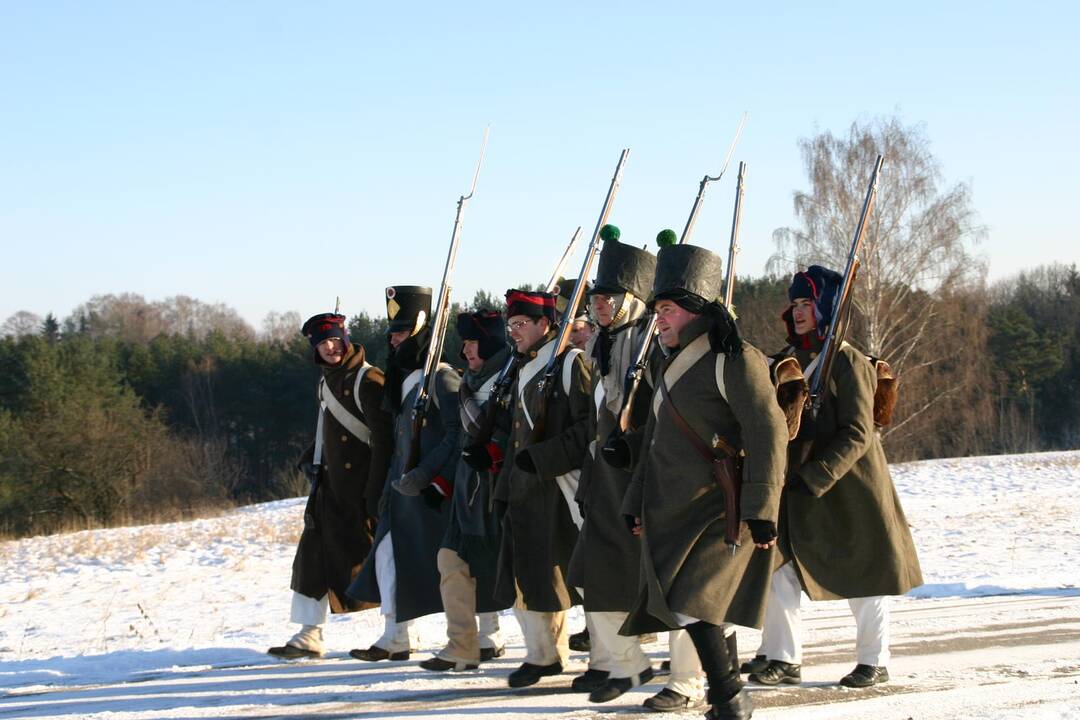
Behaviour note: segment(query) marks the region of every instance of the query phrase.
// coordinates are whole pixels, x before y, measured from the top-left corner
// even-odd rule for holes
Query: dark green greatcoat
[[[378,368],[370,367],[363,374],[357,398],[354,392],[356,378],[365,362],[364,348],[353,344],[340,365],[328,366],[319,362],[327,389],[343,407],[361,419],[370,430],[370,443],[361,442],[326,409],[323,421],[323,473],[319,484],[309,498],[305,511],[305,527],[298,545],[292,568],[291,590],[316,599],[328,594],[331,611],[337,613],[365,609],[373,605],[348,598],[345,591],[364,563],[371,548],[375,514],[393,447],[391,417],[382,409],[384,376]],[[305,453],[305,460],[312,461],[314,447]]]
[[[544,438],[534,444],[530,442],[531,426],[525,410],[535,419],[537,411],[537,387],[543,375],[543,369],[554,348],[555,342],[550,332],[528,353],[511,390],[514,408],[506,457],[497,482],[494,501],[505,508],[496,590],[499,601],[514,602],[516,584],[527,610],[542,612],[565,611],[579,600],[567,583],[566,572],[579,533],[565,497],[555,478],[580,471],[587,450],[589,415],[594,410],[590,394],[591,373],[580,352],[573,352],[568,394],[564,390],[562,379],[568,351],[557,360],[555,386],[548,403]],[[515,455],[527,451],[535,464],[536,474],[516,468]]]
[[[497,469],[478,472],[463,461],[458,461],[450,510],[450,521],[441,546],[457,553],[469,566],[469,572],[476,581],[476,612],[481,613],[507,609],[513,600],[500,602],[493,597],[499,549],[499,529],[497,516],[493,513],[491,499]],[[466,370],[458,393],[462,431],[460,435],[459,451],[474,442],[487,413],[489,395],[500,372],[510,358],[511,350],[507,347],[488,359],[478,371]],[[509,413],[501,407],[496,413],[493,431],[487,447],[494,460],[505,454],[509,424]]]
[[[829,388],[813,426],[814,445],[809,459],[795,472],[808,490],[785,489],[779,533],[784,558],[792,560],[808,597],[817,600],[903,594],[923,582],[918,558],[906,519],[890,475],[881,443],[873,422],[873,404],[876,385],[876,372],[863,353],[845,343],[835,357]],[[805,350],[794,353],[805,369],[811,358]]]
[[[671,420],[658,388],[655,392],[639,461],[621,511],[642,518],[641,587],[639,597],[620,633],[631,635],[679,627],[674,612],[716,624],[725,622],[752,627],[762,627],[770,578],[778,559],[776,551],[755,549],[748,526],[742,524],[739,547],[733,556],[724,541],[725,507],[723,496],[711,473],[711,463],[700,456],[693,444]],[[716,376],[716,354],[710,350],[706,331],[708,323],[703,317],[688,324],[680,335],[680,347],[663,365],[671,398],[688,424],[708,443],[717,434],[745,453],[741,498],[741,518],[776,521],[786,456],[787,427],[775,396],[764,355],[744,341],[740,355],[724,359],[725,397],[719,391]]]
[[[412,407],[419,389],[414,385],[402,395],[401,405],[394,417],[395,447],[385,481],[383,506],[380,513],[374,548],[388,532],[392,532],[396,578],[396,622],[402,622],[443,610],[439,584],[440,579],[436,559],[445,534],[449,515],[445,501],[439,509],[430,508],[421,496],[407,496],[392,488],[390,483],[404,474],[412,437]],[[442,365],[436,375],[433,392],[438,394],[438,402],[433,397],[421,431],[419,467],[426,469],[432,477],[440,476],[451,481],[456,471],[460,425],[458,394],[461,377],[447,365]],[[368,562],[348,590],[351,597],[368,602],[381,602],[374,561]],[[421,371],[415,370],[402,384],[406,388]]]

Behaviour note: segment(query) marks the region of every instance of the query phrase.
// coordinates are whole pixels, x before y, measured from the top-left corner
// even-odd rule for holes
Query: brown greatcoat
[[[565,611],[579,600],[566,581],[567,569],[578,535],[566,498],[556,481],[557,477],[574,473],[581,468],[588,445],[589,414],[594,410],[590,394],[591,374],[580,352],[574,352],[570,374],[569,393],[565,392],[562,379],[566,352],[556,362],[555,386],[548,402],[544,438],[535,444],[530,442],[531,424],[525,413],[536,420],[537,388],[555,343],[550,332],[529,351],[511,391],[513,402],[512,424],[506,456],[497,482],[493,501],[506,507],[496,584],[496,597],[503,602],[514,602],[516,585],[526,610],[542,612]],[[535,474],[516,467],[515,456],[524,451],[528,452],[537,469]],[[536,368],[539,364],[539,371],[525,382],[523,392],[520,385]]]
[[[309,498],[305,511],[305,527],[298,545],[292,568],[291,590],[316,599],[328,594],[331,612],[337,613],[361,610],[374,605],[347,598],[345,591],[354,577],[359,573],[370,550],[379,499],[393,448],[391,418],[382,408],[384,375],[378,368],[370,367],[364,372],[357,396],[353,395],[357,376],[364,364],[364,348],[353,343],[340,364],[332,367],[319,363],[327,389],[341,405],[365,423],[371,432],[370,443],[361,442],[327,410],[323,411],[323,473],[319,483]],[[304,460],[311,462],[314,452],[314,446],[307,451]]]
[[[622,512],[642,519],[641,588],[638,601],[620,631],[625,636],[680,627],[674,612],[716,624],[725,622],[761,628],[771,574],[778,560],[776,550],[755,549],[748,526],[741,525],[740,544],[733,556],[724,540],[725,506],[722,492],[711,474],[711,464],[698,454],[693,444],[675,424],[657,388],[645,433],[642,455],[625,498]],[[787,432],[784,417],[776,402],[766,360],[759,351],[744,341],[740,355],[725,358],[723,374],[726,394],[721,395],[716,378],[717,354],[709,349],[706,320],[698,318],[680,332],[680,347],[666,362],[663,368],[672,401],[686,421],[708,443],[716,434],[745,453],[741,498],[741,518],[776,521],[785,463]]]
[[[813,449],[809,458],[796,472],[804,489],[797,487],[785,490],[779,534],[784,557],[793,561],[808,597],[818,600],[902,594],[924,582],[909,527],[890,475],[880,439],[873,426],[873,406],[877,374],[863,353],[845,343],[836,356],[828,390],[813,426]],[[808,353],[801,351],[794,353],[804,367],[811,361]]]

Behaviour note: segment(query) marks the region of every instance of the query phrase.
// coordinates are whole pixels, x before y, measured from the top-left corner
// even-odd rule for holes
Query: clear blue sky
[[[693,241],[725,251],[738,159],[749,163],[739,271],[760,275],[772,250],[772,229],[792,223],[791,193],[807,186],[796,142],[820,129],[843,132],[853,120],[892,114],[925,127],[948,182],[971,182],[976,210],[989,235],[981,245],[993,279],[1046,262],[1078,262],[1077,169],[1080,165],[1080,64],[1074,3],[827,3],[671,3],[586,3],[68,2],[1,0],[0,10],[0,321],[20,309],[63,316],[94,294],[138,292],[153,300],[180,293],[233,306],[257,328],[268,311],[323,312],[339,294],[346,312],[382,311],[385,284],[438,284],[458,196],[468,187],[484,125],[493,125],[487,161],[466,219],[455,284],[457,297],[542,280],[577,224],[591,231],[621,147],[633,148],[612,218],[629,242],[649,243],[664,226],[681,230],[702,174],[717,170],[743,109],[751,115],[728,177],[711,188]]]

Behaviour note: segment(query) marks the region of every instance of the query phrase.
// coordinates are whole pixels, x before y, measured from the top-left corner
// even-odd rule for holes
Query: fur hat
[[[723,285],[722,260],[719,256],[704,248],[687,244],[677,244],[677,237],[673,231],[665,230],[657,235],[657,242],[660,246],[657,258],[656,272],[648,304],[651,310],[657,300],[669,299],[682,306],[689,299],[693,305],[708,304],[721,298]]]
[[[596,281],[587,294],[602,294],[614,296],[629,293],[642,300],[646,299],[655,275],[657,262],[656,257],[646,250],[619,242],[620,232],[615,225],[605,225],[601,230],[601,236],[604,240],[598,261]]]
[[[486,360],[496,355],[499,351],[507,346],[507,339],[505,321],[500,313],[491,311],[477,311],[479,312],[462,313],[457,316],[457,331],[462,340],[473,340],[478,342],[478,353],[481,359]]]
[[[345,316],[335,313],[322,313],[311,317],[302,326],[301,333],[306,337],[313,348],[325,340],[334,337],[341,339],[347,347],[350,343]]]
[[[813,305],[817,322],[817,331],[818,339],[823,339],[832,320],[843,276],[836,271],[817,265],[811,265],[806,270],[794,273],[788,293],[789,301],[793,303],[797,299],[810,299]],[[790,305],[781,315],[787,327],[790,341],[796,337],[792,312]]]

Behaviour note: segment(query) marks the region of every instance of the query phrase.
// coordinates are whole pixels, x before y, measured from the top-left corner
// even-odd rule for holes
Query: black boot
[[[737,641],[735,632],[733,632],[725,638],[732,669],[738,679],[740,669],[740,665],[738,659]]]
[[[707,698],[711,708],[705,716],[711,720],[748,720],[752,717],[753,706],[748,694],[742,691],[743,684],[739,678],[738,667],[729,652],[729,642],[724,636],[723,627],[702,621],[685,626],[696,649],[708,682]]]

